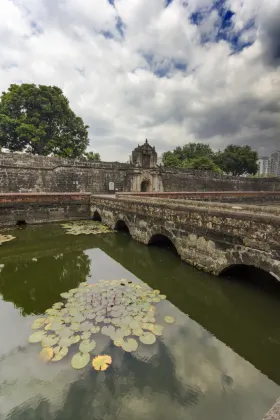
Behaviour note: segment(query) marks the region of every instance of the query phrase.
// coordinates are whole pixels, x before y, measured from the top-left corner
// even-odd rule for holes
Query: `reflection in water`
[[[60,293],[66,290],[77,287],[79,283],[85,280],[89,272],[90,259],[81,252],[71,252],[66,255],[61,254],[41,258],[22,262],[18,264],[6,264],[1,272],[0,279],[0,290],[3,300],[13,302],[15,306],[21,309],[23,315],[34,314],[41,314],[55,302],[60,300]]]
[[[266,373],[280,382],[277,366],[279,352],[280,334],[277,324],[280,315],[279,302],[274,296],[266,295],[248,285],[227,281],[199,272],[183,263],[170,252],[153,247],[147,247],[132,241],[128,235],[122,233],[90,237],[65,235],[59,226],[44,226],[17,232],[18,241],[0,250],[0,263],[4,264],[0,277],[0,288],[4,301],[0,302],[0,328],[1,334],[0,357],[0,419],[20,420],[24,419],[71,420],[119,419],[204,420],[259,420],[279,395],[280,388],[253,366],[203,328],[201,324]],[[167,301],[160,303],[160,315],[173,315],[177,323],[165,328],[163,336],[152,346],[140,346],[135,355],[128,354],[112,345],[104,338],[99,340],[96,354],[104,352],[113,356],[113,366],[105,372],[95,372],[89,367],[81,371],[74,371],[70,366],[71,353],[61,362],[45,365],[37,360],[39,345],[29,345],[27,341],[34,318],[28,314],[39,314],[60,299],[60,293],[75,287],[82,281],[94,282],[98,279],[115,279],[124,277],[136,281],[143,280],[155,289],[160,289],[176,307]]]

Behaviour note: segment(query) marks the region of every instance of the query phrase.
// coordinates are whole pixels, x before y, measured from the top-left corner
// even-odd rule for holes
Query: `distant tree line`
[[[188,143],[181,147],[176,147],[174,150],[163,153],[163,158],[162,162],[165,167],[182,168],[188,168],[204,170],[210,170],[219,173],[231,174],[235,176],[246,174],[256,174],[258,170],[258,166],[257,162],[258,158],[258,154],[249,146],[245,146],[229,145],[222,151],[215,152],[209,145],[201,143]]]

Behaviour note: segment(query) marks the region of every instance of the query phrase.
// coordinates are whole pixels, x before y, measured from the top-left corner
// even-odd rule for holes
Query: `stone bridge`
[[[104,223],[114,229],[119,230],[126,227],[133,239],[148,245],[160,241],[165,241],[173,244],[182,260],[198,268],[217,275],[226,273],[230,268],[238,266],[253,266],[271,273],[280,281],[280,207],[261,207],[249,205],[238,205],[219,203],[149,197],[137,197],[129,196],[125,197],[101,196],[93,195],[91,199],[91,217]]]

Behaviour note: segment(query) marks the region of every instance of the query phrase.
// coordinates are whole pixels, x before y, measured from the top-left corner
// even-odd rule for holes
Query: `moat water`
[[[60,225],[45,225],[14,229],[4,233],[15,235],[17,239],[2,245],[0,251],[0,419],[21,420],[171,420],[260,420],[280,395],[280,296],[277,290],[271,291],[243,280],[219,278],[203,273],[184,263],[168,249],[140,244],[134,241],[125,232],[90,236],[76,236],[66,235]],[[167,301],[163,301],[163,311],[175,318],[176,322],[164,329],[163,335],[143,353],[127,353],[107,341],[101,351],[112,355],[113,364],[106,372],[95,372],[90,365],[82,370],[73,370],[67,355],[61,362],[44,364],[37,359],[40,344],[28,344],[32,321],[60,299],[60,294],[78,286],[80,282],[93,283],[100,279],[109,280],[122,278],[143,282],[167,295]]]

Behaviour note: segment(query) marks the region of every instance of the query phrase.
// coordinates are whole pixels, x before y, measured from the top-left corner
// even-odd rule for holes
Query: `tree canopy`
[[[70,108],[68,99],[63,94],[62,90],[55,86],[49,86],[30,84],[11,84],[7,92],[3,92],[0,101],[0,146],[8,149],[11,151],[24,151],[32,154],[45,155],[53,154],[57,156],[76,158],[83,155],[89,142],[87,129],[88,129],[81,118],[77,116]]]
[[[256,174],[258,170],[258,166],[257,162],[258,156],[257,152],[253,151],[250,146],[246,146],[228,145],[224,151],[217,153],[215,160],[219,166],[224,172],[229,173],[233,175],[241,175],[245,173],[252,174]]]
[[[92,152],[87,152],[83,155],[85,156],[87,160],[93,161],[100,162],[101,158],[100,159],[100,155],[99,153],[95,153],[91,151]]]
[[[189,143],[181,147],[177,147],[172,151],[165,152],[163,155],[163,164],[165,167],[184,168],[191,168],[203,170],[209,170],[220,173],[224,172],[225,173],[234,175],[253,174],[257,173],[258,167],[257,162],[258,156],[257,152],[253,151],[250,146],[242,146],[230,145],[223,151],[215,152],[209,145],[200,143]]]

